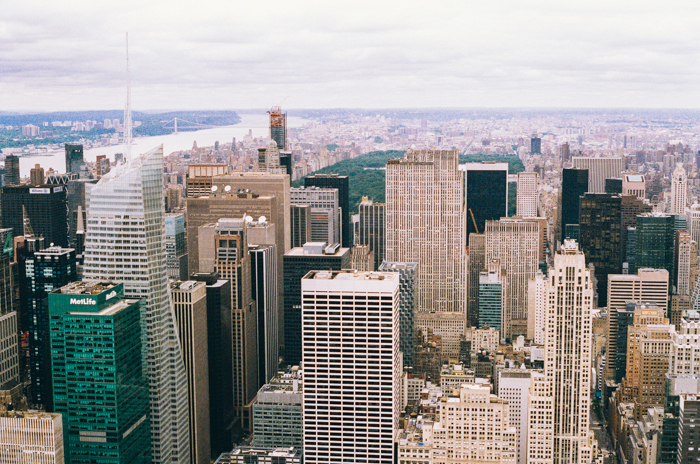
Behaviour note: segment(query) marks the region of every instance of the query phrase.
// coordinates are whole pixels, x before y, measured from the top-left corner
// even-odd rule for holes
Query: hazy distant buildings
[[[420,267],[416,288],[416,310],[422,311],[465,312],[466,282],[465,238],[462,176],[458,168],[458,150],[408,150],[403,159],[388,160],[386,176],[386,260],[394,262],[418,262]]]

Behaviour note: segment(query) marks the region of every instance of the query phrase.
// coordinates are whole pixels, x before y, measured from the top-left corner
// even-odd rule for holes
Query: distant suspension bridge
[[[188,130],[196,130],[213,128],[218,126],[197,123],[189,121],[176,117],[172,119],[167,121],[162,121],[163,126],[164,128],[173,129],[173,133],[178,133],[178,128]]]

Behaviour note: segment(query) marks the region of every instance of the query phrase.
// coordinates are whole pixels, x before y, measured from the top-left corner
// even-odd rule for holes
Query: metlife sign
[[[69,304],[71,305],[92,306],[97,305],[97,303],[94,299],[88,298],[71,298]]]

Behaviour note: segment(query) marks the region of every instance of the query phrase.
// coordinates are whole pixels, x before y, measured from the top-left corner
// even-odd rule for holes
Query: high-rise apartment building
[[[508,172],[508,163],[484,162],[482,163],[468,163],[460,165],[459,169],[464,172],[466,207],[466,240],[468,244],[472,233],[483,233],[486,221],[499,219],[507,216],[508,194],[507,180]]]
[[[432,429],[432,446],[433,462],[474,462],[500,464],[515,463],[517,454],[517,429],[510,424],[508,402],[491,394],[489,386],[462,384],[458,396],[451,395],[439,403],[439,420],[434,423]]]
[[[527,464],[527,434],[528,428],[527,419],[528,417],[527,410],[532,371],[524,369],[505,369],[498,372],[498,398],[508,402],[508,411],[509,425],[515,428],[516,436],[516,456],[518,464]]]
[[[698,273],[698,244],[692,240],[690,232],[683,230],[677,230],[675,233],[675,247],[674,262],[675,266],[674,277],[675,294],[680,295],[691,295],[697,279]]]
[[[2,228],[12,228],[14,237],[24,235],[24,225],[25,213],[30,221],[35,235],[44,237],[47,245],[51,244],[64,247],[68,246],[68,232],[66,194],[65,185],[44,185],[38,186],[30,185],[4,186],[1,194]]]
[[[374,202],[366,197],[363,197],[359,205],[359,224],[356,245],[364,245],[369,246],[369,249],[374,252],[375,264],[375,270],[379,268],[385,259],[385,242],[386,238],[385,219],[385,204]]]
[[[621,386],[622,400],[634,403],[634,412],[636,420],[641,420],[642,416],[650,407],[663,405],[665,376],[669,368],[669,355],[671,347],[671,337],[674,330],[660,308],[647,305],[640,305],[635,308],[632,326],[628,327],[627,360],[626,373]]]
[[[533,278],[529,279],[528,284],[527,296],[528,300],[528,332],[526,338],[532,341],[537,345],[544,345],[546,332],[546,313],[547,309],[546,288],[547,277],[539,270]]]
[[[151,423],[149,419],[149,397],[146,365],[143,361],[141,316],[143,301],[123,298],[123,285],[104,282],[75,282],[49,293],[51,344],[55,412],[62,413],[66,461],[70,464],[87,464],[95,462],[97,455],[103,462],[145,464],[151,462]]]
[[[41,464],[62,464],[66,462],[63,433],[63,420],[60,414],[40,412],[9,411],[0,414],[0,442],[3,448],[0,457],[2,463]]]
[[[189,435],[192,458],[192,464],[208,464],[211,458],[210,421],[210,413],[208,349],[207,294],[206,283],[194,281],[171,281],[171,291],[183,358],[187,375],[189,408]]]
[[[566,225],[579,225],[580,197],[588,191],[588,184],[589,174],[587,169],[563,169],[562,178],[561,205],[561,223],[560,227],[562,243],[566,237]]]
[[[287,167],[281,164],[281,148],[278,146],[276,141],[273,139],[268,142],[266,147],[258,148],[258,169],[261,171],[276,174],[287,174]]]
[[[31,383],[30,403],[36,407],[40,407],[48,411],[53,411],[52,375],[51,370],[50,317],[47,296],[53,290],[61,287],[77,280],[76,255],[73,249],[57,247],[49,247],[40,251],[24,253],[21,266],[20,289],[21,307],[26,308],[28,325],[29,361],[29,372]]]
[[[691,233],[692,239],[698,243],[700,243],[700,203],[695,203],[690,207],[690,211],[688,213],[688,229]]]
[[[666,269],[669,273],[671,283],[675,281],[674,270],[674,241],[675,235],[674,216],[661,213],[646,213],[638,216],[635,236],[636,250],[635,257],[636,265],[636,269],[645,268]],[[631,268],[630,272],[635,272]]]
[[[260,387],[265,384],[276,375],[279,362],[279,339],[278,334],[280,326],[280,309],[277,300],[278,291],[277,286],[278,278],[277,257],[276,245],[257,245],[249,244],[248,250],[250,255],[251,275],[251,296],[255,303],[257,311],[258,372],[258,386]]]
[[[601,307],[606,306],[607,275],[612,274],[618,274],[622,272],[621,220],[621,199],[618,195],[586,193],[580,199],[580,213],[579,242],[581,251],[585,254],[587,264],[594,264],[595,276],[597,282],[598,302]]]
[[[403,159],[388,160],[386,175],[386,260],[394,262],[418,262],[420,267],[416,288],[416,310],[421,311],[466,312],[466,281],[465,230],[462,177],[458,167],[458,150],[434,150],[408,150]]]
[[[65,147],[65,164],[67,173],[71,173],[80,174],[81,168],[84,164],[83,151],[83,144],[72,144],[66,143],[64,149]]]
[[[587,192],[592,193],[605,193],[605,179],[612,178],[621,178],[623,167],[623,162],[622,158],[616,157],[603,157],[599,158],[587,157],[578,157],[574,156],[572,159],[574,169],[583,169],[588,170],[588,187]]]
[[[561,164],[561,166],[563,166],[569,161],[570,157],[570,146],[568,142],[563,143],[559,148],[559,152]]]
[[[5,157],[4,168],[5,174],[4,185],[7,186],[20,185],[20,176],[19,157],[10,154]]]
[[[30,170],[30,185],[44,185],[44,170],[39,164],[35,164],[35,167]]]
[[[339,204],[341,211],[342,247],[350,247],[352,243],[351,215],[350,211],[349,194],[349,177],[336,174],[315,174],[304,177],[304,183],[305,187],[333,188],[338,189],[339,195]]]
[[[672,375],[700,375],[700,313],[691,310],[686,316],[682,318],[679,329],[671,334],[671,344],[669,354],[669,367],[668,372]]]
[[[185,233],[185,215],[182,213],[170,213],[165,215],[165,246],[168,277],[175,280],[186,280],[188,277],[188,267],[187,244]]]
[[[573,463],[590,463],[592,459],[591,433],[589,427],[592,339],[592,314],[593,292],[592,277],[584,256],[574,241],[565,241],[560,252],[555,255],[553,268],[549,270],[547,282],[547,312],[544,373],[544,383],[535,378],[530,391],[528,417],[529,427],[528,462]],[[574,332],[571,327],[578,328]]]
[[[318,242],[341,243],[341,213],[339,205],[339,198],[338,189],[311,187],[290,188],[290,200],[292,205],[310,205],[311,241]]]
[[[530,153],[533,154],[541,154],[541,139],[536,132],[531,136],[530,143]]]
[[[539,195],[539,174],[536,172],[528,172],[524,171],[517,174],[517,186],[516,209],[516,215],[520,217],[538,217]]]
[[[285,296],[283,317],[285,342],[284,362],[288,365],[299,365],[302,360],[302,338],[301,334],[302,320],[302,303],[301,282],[303,277],[312,270],[340,270],[349,268],[351,255],[349,249],[341,248],[338,244],[332,245],[310,242],[299,248],[295,248],[285,254],[283,267]]]
[[[487,221],[485,232],[485,260],[487,264],[495,260],[500,260],[500,265],[505,271],[506,280],[504,290],[501,337],[508,338],[527,334],[527,319],[528,315],[527,298],[528,281],[535,276],[538,269],[539,258],[539,223],[516,218],[504,218],[499,221]]]
[[[681,215],[685,214],[687,203],[687,197],[688,181],[686,172],[682,164],[677,164],[672,176],[671,183],[671,199],[670,214],[677,214]]]
[[[165,250],[164,203],[162,192],[163,164],[163,152],[161,146],[142,155],[134,156],[105,175],[94,187],[89,201],[84,264],[84,280],[93,280],[123,282],[125,297],[145,300],[144,318],[150,409],[152,463],[190,463],[187,378],[173,312],[168,282]]]
[[[304,460],[306,464],[346,462],[368,462],[393,464],[395,459],[394,442],[397,437],[401,395],[400,389],[401,373],[399,346],[399,276],[396,272],[358,273],[351,271],[312,271],[302,279],[304,392],[303,400]],[[383,330],[377,331],[374,324],[380,324]]]
[[[287,114],[282,112],[280,106],[272,107],[268,113],[270,114],[270,138],[275,141],[279,150],[286,150],[286,144],[287,146],[286,137],[287,125],[286,120]]]
[[[384,272],[397,272],[399,276],[400,287],[399,288],[399,314],[400,332],[399,349],[403,355],[403,363],[404,367],[414,365],[414,359],[415,347],[414,338],[415,316],[415,287],[416,275],[419,270],[418,263],[408,263],[390,262],[384,261],[379,267],[379,271]]]

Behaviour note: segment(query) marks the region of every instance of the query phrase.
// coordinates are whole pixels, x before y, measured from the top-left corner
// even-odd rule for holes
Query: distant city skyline
[[[169,6],[129,1],[102,5],[87,1],[65,4],[42,1],[4,5],[0,26],[0,92],[3,96],[3,110],[46,111],[123,108],[125,75],[124,33],[129,32],[134,107],[139,108],[263,108],[282,104],[287,108],[520,107],[567,107],[700,108],[700,91],[696,84],[700,71],[700,32],[695,26],[700,4],[682,1],[654,5],[628,1],[556,2],[544,0],[518,4],[512,1],[471,4],[464,2],[402,2],[400,6],[382,2],[363,2],[334,6],[309,2],[236,3],[202,2]]]

